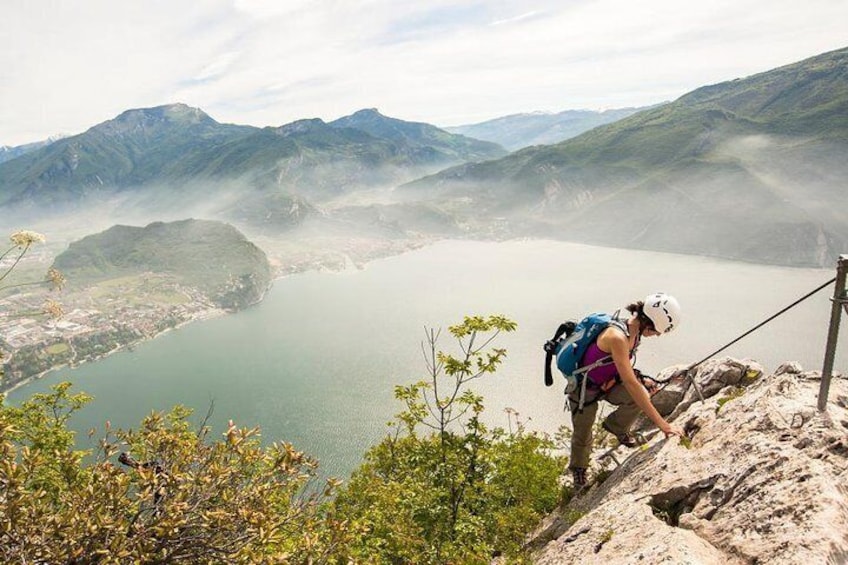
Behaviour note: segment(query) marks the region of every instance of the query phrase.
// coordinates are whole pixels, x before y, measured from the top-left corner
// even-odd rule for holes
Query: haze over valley
[[[22,276],[34,281],[56,256],[56,267],[67,272],[68,288],[106,297],[141,292],[126,276],[179,277],[212,308],[238,308],[259,300],[271,277],[314,269],[342,270],[444,239],[550,238],[583,243],[702,255],[787,266],[829,267],[848,246],[848,165],[848,48],[742,79],[703,87],[672,102],[638,111],[619,111],[620,119],[550,145],[528,147],[511,153],[501,145],[449,132],[434,126],[385,116],[376,109],[364,109],[331,122],[311,118],[266,128],[219,123],[199,109],[180,104],[129,110],[78,135],[20,149],[17,156],[0,164],[0,225],[10,232],[24,225],[49,234],[50,247],[23,265]],[[170,264],[160,256],[192,239],[188,232],[174,231],[133,254],[134,268],[121,263],[129,242],[159,226],[184,226],[186,217],[227,223],[268,255],[268,267],[221,274],[226,278],[253,277],[253,297],[216,305],[216,290],[185,273],[192,269],[185,260]],[[144,295],[161,309],[154,327],[172,327],[209,311],[200,304],[177,317],[171,294],[160,290]],[[489,139],[507,139],[515,132],[515,115],[486,124]],[[53,364],[48,357],[28,371],[15,370],[17,382]],[[28,293],[28,308],[36,307],[40,294]],[[128,236],[120,245],[113,238],[119,232]],[[211,255],[195,261],[216,265]],[[569,113],[550,116],[552,125]]]
[[[196,217],[230,222],[249,236],[264,237],[286,244],[304,234],[334,239],[365,238],[374,246],[395,250],[399,239],[414,242],[440,237],[547,237],[606,245],[679,252],[794,266],[830,266],[848,242],[845,198],[848,89],[845,78],[848,50],[843,49],[747,78],[704,87],[671,102],[650,108],[556,144],[527,148],[510,154],[500,145],[450,133],[437,127],[384,116],[375,109],[366,109],[329,123],[309,118],[281,126],[261,128],[218,123],[201,110],[180,104],[128,111],[85,132],[30,151],[0,165],[0,203],[7,223],[51,222],[82,235],[120,223],[137,225]]]

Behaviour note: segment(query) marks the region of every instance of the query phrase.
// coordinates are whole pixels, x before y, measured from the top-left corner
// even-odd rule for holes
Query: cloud
[[[536,11],[530,11],[511,18],[497,20],[490,23],[489,25],[494,26],[503,25],[521,22],[522,21],[540,16],[540,13]]]
[[[413,0],[402,2],[387,0],[199,0],[192,2],[88,0],[82,3],[50,3],[7,0],[0,28],[0,144],[15,145],[38,140],[60,131],[76,133],[128,109],[180,101],[201,108],[220,121],[261,126],[281,124],[305,117],[332,119],[363,107],[376,107],[390,116],[452,126],[523,111],[632,106],[672,99],[698,86],[745,76],[844,46],[844,21],[848,21],[848,3],[825,0],[719,0],[707,3],[682,3],[670,0],[556,0]]]
[[[468,2],[443,5],[434,4],[423,10],[413,11],[391,21],[377,39],[379,44],[389,46],[407,41],[422,41],[426,40],[439,41],[447,39],[458,31],[485,25],[487,17],[487,11],[480,2]]]
[[[205,66],[193,79],[194,81],[203,82],[217,78],[224,74],[233,65],[239,54],[239,52],[234,51],[232,52],[224,53],[211,63]]]

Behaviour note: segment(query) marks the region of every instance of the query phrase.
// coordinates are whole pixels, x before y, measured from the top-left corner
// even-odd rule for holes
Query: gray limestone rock
[[[600,484],[594,484],[558,512],[559,521],[550,518],[537,539],[529,541],[539,564],[580,563],[629,564],[633,563],[750,564],[845,563],[848,556],[848,384],[844,379],[833,380],[826,413],[816,410],[818,383],[797,367],[762,378],[762,368],[748,361],[724,359],[704,364],[694,377],[708,397],[704,403],[693,400],[690,386],[675,412],[677,424],[692,433],[689,448],[676,438],[664,439],[661,434],[642,449],[637,449]],[[582,516],[572,524],[563,517]]]
[[[668,418],[674,419],[696,402],[700,401],[699,389],[705,400],[713,397],[726,387],[731,386],[746,387],[757,381],[764,374],[764,369],[757,361],[747,360],[740,360],[727,357],[719,359],[708,360],[695,369],[691,379],[685,383],[686,389],[682,400]],[[698,388],[692,385],[693,381]]]

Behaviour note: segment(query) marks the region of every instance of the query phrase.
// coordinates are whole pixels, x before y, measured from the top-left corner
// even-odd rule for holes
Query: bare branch
[[[26,253],[30,246],[28,243],[23,249],[11,266],[0,276],[0,281],[6,278],[14,269],[21,260]],[[6,254],[2,255],[5,257]]]

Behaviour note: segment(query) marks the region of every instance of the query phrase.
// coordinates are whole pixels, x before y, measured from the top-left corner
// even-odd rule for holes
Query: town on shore
[[[71,281],[60,293],[32,283],[0,292],[0,351],[3,373],[0,377],[0,394],[20,387],[52,370],[98,359],[191,322],[217,317],[228,312],[202,291],[182,283],[178,277],[165,273],[144,272],[101,281],[79,289]],[[262,246],[267,248],[275,279],[311,270],[332,271],[363,268],[371,260],[398,254],[425,245],[425,240],[403,240],[388,242],[384,240],[347,238],[343,241],[335,238],[330,241],[264,241]],[[41,247],[27,255],[19,266],[20,270],[34,278],[48,269],[55,253]]]

